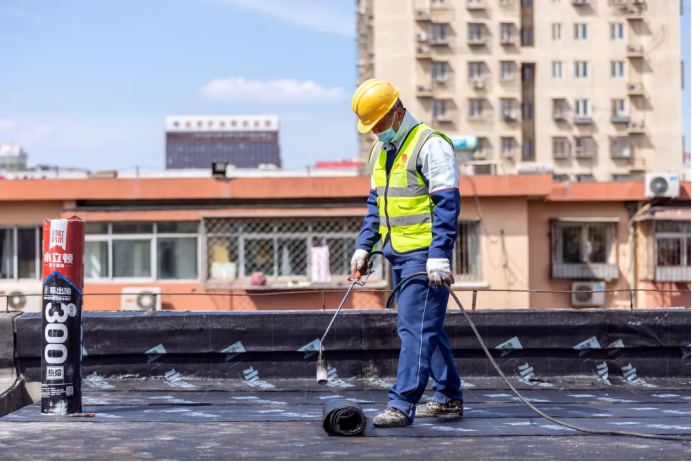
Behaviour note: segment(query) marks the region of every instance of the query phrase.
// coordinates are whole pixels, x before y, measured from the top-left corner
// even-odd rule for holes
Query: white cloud
[[[293,79],[286,79],[267,81],[259,81],[247,80],[241,77],[232,77],[228,78],[217,78],[202,87],[201,91],[203,96],[209,99],[221,101],[246,101],[279,102],[329,101],[343,99],[346,95],[343,89],[337,87],[327,88],[321,86],[313,81],[300,81]]]
[[[320,32],[350,37],[355,37],[355,3],[351,0],[232,0],[222,0],[227,4],[239,9],[251,10],[275,17],[298,26]]]
[[[0,119],[0,130],[8,130],[13,128],[17,125],[15,121],[7,119]]]

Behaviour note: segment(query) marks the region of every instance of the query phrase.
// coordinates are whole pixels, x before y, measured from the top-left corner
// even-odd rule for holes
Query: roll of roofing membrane
[[[328,434],[338,436],[356,436],[362,433],[366,426],[367,421],[360,405],[353,401],[342,399],[328,401],[324,406],[323,423],[324,429]]]

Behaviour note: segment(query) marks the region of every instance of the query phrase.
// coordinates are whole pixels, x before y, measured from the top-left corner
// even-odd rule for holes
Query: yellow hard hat
[[[368,133],[394,106],[399,98],[399,90],[393,85],[385,80],[377,79],[369,79],[362,83],[355,92],[352,101],[352,108],[359,119],[357,126],[359,133]]]

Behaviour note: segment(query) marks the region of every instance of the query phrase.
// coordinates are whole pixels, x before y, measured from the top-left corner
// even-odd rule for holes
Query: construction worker
[[[457,233],[457,221],[460,210],[459,177],[453,145],[447,137],[415,119],[405,108],[399,98],[399,89],[384,80],[372,79],[362,83],[353,96],[352,107],[358,118],[357,128],[360,133],[373,132],[378,138],[370,153],[371,189],[367,203],[368,209],[351,263],[352,275],[358,270],[363,273],[371,268],[370,253],[378,241],[382,238],[384,254],[391,264],[394,284],[416,272],[427,272],[427,276],[417,276],[404,284],[398,294],[398,334],[401,340],[401,347],[396,384],[390,389],[388,408],[373,419],[373,425],[381,427],[397,427],[413,424],[417,406],[432,375],[434,396],[419,413],[434,416],[462,416],[463,404],[459,375],[453,359],[448,337],[443,326],[449,294],[445,285],[454,282],[450,264]]]

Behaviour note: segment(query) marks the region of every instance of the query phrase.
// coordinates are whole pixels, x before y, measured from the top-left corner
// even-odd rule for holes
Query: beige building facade
[[[679,173],[683,171],[682,88],[679,0],[358,0],[359,70],[360,81],[375,77],[391,81],[399,87],[404,104],[416,117],[451,136],[478,136],[476,152],[459,151],[459,160],[466,174],[552,173],[557,181],[616,181],[639,178],[645,171]],[[373,140],[372,135],[361,138],[361,156],[367,156]]]

